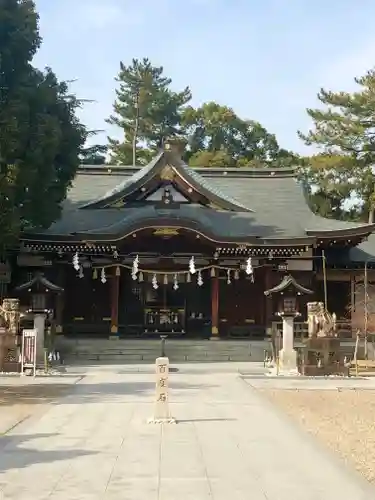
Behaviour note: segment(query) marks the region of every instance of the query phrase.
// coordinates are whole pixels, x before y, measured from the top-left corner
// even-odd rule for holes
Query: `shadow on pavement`
[[[44,404],[47,402],[66,395],[75,387],[70,384],[64,384],[58,383],[54,384],[48,383],[50,384],[37,383],[39,384],[21,385],[0,385],[0,412],[2,406],[20,405],[25,404],[31,405]]]
[[[88,451],[77,449],[43,450],[32,448],[32,441],[39,440],[49,440],[57,436],[57,434],[49,434],[44,434],[19,435],[3,436],[0,439],[0,473],[13,469],[17,470],[37,464],[49,463],[57,461],[67,461],[79,457],[93,455],[97,452]],[[19,447],[26,442],[31,442],[29,447]]]
[[[88,384],[82,381],[77,384],[49,383],[44,384],[42,383],[26,385],[0,385],[0,412],[2,407],[9,407],[15,405],[31,405],[52,404],[64,398],[64,404],[79,404],[108,401],[114,401],[117,397],[126,396],[140,396],[144,395],[152,397],[155,390],[155,384],[154,380],[148,382],[129,380],[125,378],[120,382],[108,382]],[[174,381],[171,384],[171,389],[175,394],[179,391],[200,391],[212,387],[218,387],[205,384],[191,384]]]
[[[127,381],[112,383],[108,382],[89,384],[82,382],[74,386],[73,392],[64,398],[64,404],[72,404],[99,403],[115,401],[117,397],[128,396],[147,396],[151,402],[155,391],[155,382]],[[190,391],[201,391],[218,386],[203,384],[191,384],[179,382],[172,382],[170,389],[175,394],[179,392]]]
[[[233,418],[198,418],[194,419],[179,419],[178,418],[177,423],[189,423],[208,422],[225,422],[236,421],[239,419]]]

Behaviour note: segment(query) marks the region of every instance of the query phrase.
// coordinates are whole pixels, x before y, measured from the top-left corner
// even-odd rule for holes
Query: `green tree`
[[[347,173],[351,165],[351,158],[340,155],[322,153],[308,157],[302,158],[299,172],[300,178],[303,182],[312,210],[316,213],[324,217],[340,219],[355,218],[355,214],[358,214],[358,206],[352,206],[350,210],[345,204],[345,201],[349,199],[352,189],[350,181],[347,177]]]
[[[108,118],[108,123],[120,127],[124,133],[124,141],[109,138],[109,145],[111,153],[111,159],[114,163],[127,164],[146,163],[151,157],[153,152],[162,145],[165,138],[180,134],[181,110],[191,98],[190,88],[186,88],[181,92],[174,92],[170,89],[171,79],[165,76],[163,67],[154,67],[149,59],[145,58],[141,60],[133,59],[129,66],[125,66],[123,62],[120,63],[120,71],[116,80],[119,84],[113,109],[114,113]]]
[[[375,164],[375,70],[370,70],[365,76],[354,79],[360,88],[355,92],[334,92],[321,89],[317,97],[325,107],[324,109],[307,109],[307,113],[313,119],[313,129],[306,134],[299,132],[299,136],[309,145],[317,146],[325,155],[320,158],[328,160],[327,166],[321,168],[321,172],[318,187],[323,193],[327,193],[333,183],[342,197],[342,204],[354,196],[363,203],[363,210],[367,212],[369,222],[373,221],[373,214],[375,205],[373,165]],[[336,161],[336,166],[332,166],[332,161]]]
[[[188,139],[189,147],[186,153],[186,159],[192,166],[217,165],[222,161],[222,166],[289,166],[295,161],[295,157],[289,152],[280,148],[275,137],[257,122],[249,120],[243,120],[229,107],[220,105],[214,102],[208,102],[198,108],[188,107],[183,112],[183,125]]]
[[[31,65],[31,61],[41,42],[38,29],[38,17],[32,0],[3,0],[0,6],[0,201],[0,244],[3,250],[5,245],[17,238],[23,228],[47,227],[59,216],[62,202],[79,165],[79,156],[88,133],[77,118],[75,113],[81,102],[69,92],[67,83],[58,81],[52,70],[48,69],[44,72],[37,70]]]
[[[201,166],[210,167],[236,167],[236,162],[228,152],[224,150],[212,151],[205,151],[200,150],[195,153],[190,157],[189,164],[192,167],[203,167]]]
[[[108,151],[108,146],[100,144],[94,144],[92,145],[83,147],[80,154],[80,163],[84,165],[102,165],[106,163],[106,155]],[[86,135],[86,139],[90,138],[97,135],[102,130],[93,130],[91,131],[87,131]]]

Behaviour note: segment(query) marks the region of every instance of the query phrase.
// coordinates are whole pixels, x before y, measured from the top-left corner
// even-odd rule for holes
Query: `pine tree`
[[[131,65],[126,66],[121,61],[119,74],[116,80],[120,85],[116,92],[116,100],[113,108],[114,112],[107,121],[111,124],[120,127],[124,133],[124,140],[120,141],[109,138],[109,143],[111,154],[111,159],[114,163],[127,164],[146,163],[150,158],[155,150],[162,145],[163,141],[166,137],[177,135],[180,131],[181,110],[191,97],[190,88],[186,88],[181,92],[170,91],[171,79],[165,76],[163,67],[157,67],[152,65],[148,58],[141,60],[133,59]]]
[[[375,162],[375,70],[371,70],[364,77],[354,79],[360,88],[355,92],[332,92],[321,89],[317,97],[327,109],[307,109],[307,113],[313,119],[314,127],[308,134],[299,133],[300,137],[309,145],[318,146],[326,157],[327,163],[326,169],[321,165],[319,188],[325,193],[334,183],[336,191],[343,192],[342,203],[354,195],[362,201],[368,214],[369,221],[373,221],[373,213],[375,205],[373,166]]]

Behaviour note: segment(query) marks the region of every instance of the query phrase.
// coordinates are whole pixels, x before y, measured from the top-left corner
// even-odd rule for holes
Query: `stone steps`
[[[161,352],[161,341],[117,340],[75,340],[65,339],[58,347],[63,353],[65,360],[76,362],[94,361],[99,362],[121,362],[125,364],[138,363],[153,363]],[[268,347],[268,343],[260,341],[228,341],[224,340],[216,341],[189,341],[167,340],[165,347],[166,354],[172,362],[209,362],[250,361],[264,361],[264,349]]]

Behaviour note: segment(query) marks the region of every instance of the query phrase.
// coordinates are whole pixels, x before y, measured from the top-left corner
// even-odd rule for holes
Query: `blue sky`
[[[120,59],[126,64],[133,58],[149,57],[154,64],[164,66],[166,74],[173,79],[173,88],[177,90],[189,85],[193,94],[193,106],[211,100],[231,106],[240,116],[259,121],[271,132],[275,133],[281,146],[302,152],[306,149],[296,135],[296,130],[308,130],[309,122],[305,109],[317,105],[316,94],[321,87],[338,90],[355,89],[353,79],[375,65],[374,0],[313,0],[43,0],[36,0],[43,44],[35,59],[35,64],[40,67],[51,66],[60,79],[77,80],[72,87],[79,97],[96,100],[91,104],[87,104],[81,114],[83,120],[90,128],[107,130],[96,141],[105,143],[107,134],[119,137],[119,131],[108,126],[105,121],[111,112],[114,99],[115,77],[118,72]]]

